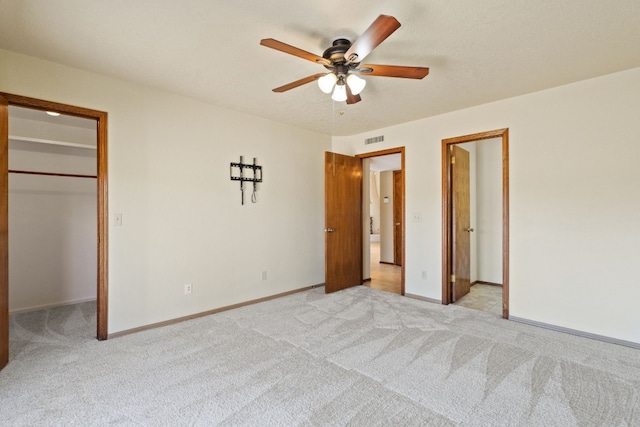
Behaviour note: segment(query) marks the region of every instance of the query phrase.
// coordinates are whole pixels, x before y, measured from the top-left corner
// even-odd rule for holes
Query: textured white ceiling
[[[180,0],[120,0],[98,1],[74,0],[0,0],[0,48],[22,53],[199,99],[219,106],[334,135],[350,135],[640,66],[640,0],[465,0],[398,1],[364,0],[310,0],[297,2],[290,0]],[[431,74],[423,80],[370,77],[362,95],[363,101],[354,105],[335,103],[313,83],[282,93],[273,93],[270,89],[325,70],[321,66],[259,45],[260,39],[271,37],[319,55],[340,35],[354,40],[380,14],[394,15],[403,25],[365,59],[367,63],[428,66]]]

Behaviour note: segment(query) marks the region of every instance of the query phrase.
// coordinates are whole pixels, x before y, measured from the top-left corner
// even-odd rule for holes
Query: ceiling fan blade
[[[324,58],[314,54],[279,41],[271,38],[266,39],[262,39],[260,42],[261,45],[286,53],[308,60],[315,63],[325,64],[330,65],[330,61]]]
[[[287,84],[274,89],[273,88],[273,92],[281,93],[300,86],[314,81],[325,75],[327,73],[317,73],[319,74],[312,75]]]
[[[362,35],[360,35],[347,51],[344,56],[347,61],[358,63],[362,60],[383,41],[402,25],[392,16],[384,15],[380,15],[365,31]]]
[[[344,86],[346,86],[346,90],[347,98],[346,103],[350,105],[350,104],[354,104],[361,101],[361,98],[359,94],[357,95],[353,95],[350,89],[348,84]]]
[[[360,66],[359,70],[362,75],[369,76],[376,76],[395,77],[402,78],[421,79],[427,76],[429,72],[429,68],[425,67],[401,66],[367,64]]]

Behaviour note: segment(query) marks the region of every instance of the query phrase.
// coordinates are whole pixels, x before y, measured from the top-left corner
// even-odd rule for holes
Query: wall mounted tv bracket
[[[240,181],[241,200],[241,204],[244,205],[244,182],[253,182],[253,190],[251,198],[252,203],[257,203],[257,183],[262,183],[262,166],[257,165],[257,159],[253,157],[253,164],[243,164],[243,156],[240,156],[240,159],[239,163],[230,162],[230,177],[232,181]]]

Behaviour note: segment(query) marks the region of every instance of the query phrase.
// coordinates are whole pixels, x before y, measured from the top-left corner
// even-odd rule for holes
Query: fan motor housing
[[[348,39],[342,38],[338,38],[333,41],[332,46],[326,49],[323,54],[323,57],[330,60],[333,63],[339,63],[345,61],[344,55],[350,47],[351,43]]]

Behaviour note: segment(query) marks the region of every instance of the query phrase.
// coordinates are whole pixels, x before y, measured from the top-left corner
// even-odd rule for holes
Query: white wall
[[[393,195],[393,171],[383,171],[379,173],[380,183],[380,262],[389,263],[394,263],[394,241],[393,234],[394,230],[393,213],[394,200]],[[388,198],[388,203],[385,203],[385,198]]]
[[[491,283],[502,284],[502,156],[502,142],[500,138],[476,141],[476,180],[477,202],[477,215],[475,225],[475,236],[477,240],[477,267],[478,280]]]
[[[376,150],[401,146],[406,146],[406,206],[408,219],[420,212],[422,222],[407,221],[406,234],[406,293],[441,299],[441,139],[508,127],[510,131],[510,312],[514,316],[623,340],[640,342],[640,311],[636,308],[640,295],[636,268],[640,255],[640,190],[640,170],[637,166],[640,155],[640,122],[636,119],[640,106],[640,68],[560,87],[349,137],[334,137],[333,150],[347,154],[363,153],[371,149],[362,144],[363,138],[384,134],[385,140]],[[420,280],[420,270],[427,270],[427,280]]]
[[[55,101],[105,111],[109,114],[109,214],[123,213],[123,226],[109,229],[109,333],[116,332],[324,282],[324,194],[323,153],[331,147],[330,137],[217,107],[191,99],[37,59],[0,50],[0,91]],[[252,204],[247,190],[244,207],[240,205],[239,183],[229,180],[229,163],[238,161],[241,154],[249,160],[256,156],[264,171],[264,182],[259,185],[258,203]],[[183,295],[183,283],[193,282],[193,295]],[[261,281],[262,271],[267,271],[267,281]]]
[[[97,239],[96,179],[9,174],[9,312],[96,299]],[[16,141],[10,141],[9,169],[96,175],[96,150],[63,147]],[[15,135],[12,119],[9,125],[10,132]],[[20,136],[29,136],[22,132]]]
[[[373,234],[380,234],[380,173],[376,171],[369,172],[370,179],[369,188],[369,193],[365,193],[370,195],[370,201],[369,205],[370,209],[370,215],[372,219],[372,224]],[[369,234],[371,230],[367,229],[367,234]]]

